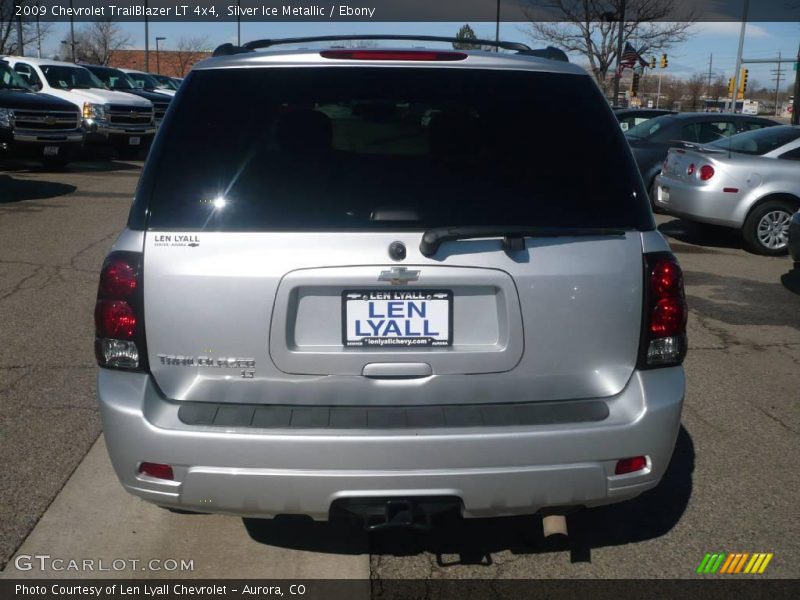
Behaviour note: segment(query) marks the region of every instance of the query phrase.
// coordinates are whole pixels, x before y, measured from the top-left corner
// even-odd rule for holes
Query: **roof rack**
[[[532,49],[524,43],[497,40],[475,39],[466,40],[462,38],[439,36],[413,35],[391,35],[370,34],[366,35],[339,35],[304,37],[284,38],[254,40],[239,46],[228,43],[218,46],[214,51],[212,56],[226,56],[252,52],[258,49],[281,45],[317,42],[398,40],[405,41],[444,42],[459,44],[467,43],[483,46],[490,46],[514,51],[518,54],[568,62],[566,54],[559,49],[552,47],[541,49]]]

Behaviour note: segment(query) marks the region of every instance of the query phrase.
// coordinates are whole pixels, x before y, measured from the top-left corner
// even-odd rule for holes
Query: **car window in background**
[[[161,87],[155,79],[149,75],[144,73],[128,73],[129,76],[139,88],[148,89],[155,89]]]
[[[124,72],[112,68],[98,67],[94,67],[89,70],[108,87],[113,90],[126,91],[138,89],[132,81],[127,76]]]
[[[23,63],[18,63],[14,65],[14,69],[31,86],[37,86],[41,87],[41,81],[34,69],[30,65]]]
[[[650,228],[651,220],[636,168],[616,120],[611,116],[596,86],[586,77],[498,70],[352,67],[272,68],[197,71],[182,85],[188,87],[167,122],[145,177],[152,180],[149,228],[202,228],[213,230],[368,230],[399,227],[397,222],[371,218],[376,208],[399,205],[416,216],[404,226],[419,230],[437,226],[529,224],[543,226]],[[218,109],[221,105],[236,106],[237,119]],[[565,102],[575,109],[569,119],[562,119]],[[556,95],[541,90],[560,90]]]
[[[748,121],[746,124],[746,129],[751,131],[765,128],[767,126],[763,123],[759,122]]]
[[[796,161],[800,161],[800,148],[795,148],[795,149],[787,152],[779,156],[780,159]]]
[[[651,138],[661,131],[664,127],[672,121],[672,116],[662,116],[647,120],[633,127],[626,132],[625,135],[631,137],[643,139]]]
[[[31,90],[31,88],[24,79],[20,76],[5,63],[0,63],[0,89],[14,89]]]
[[[42,65],[41,69],[50,86],[63,89],[74,89],[106,88],[104,84],[88,70],[82,67],[75,66],[49,65]]]
[[[698,124],[698,133],[696,141],[700,143],[708,143],[734,135],[737,132],[734,123],[727,121],[716,121],[714,122],[702,122]]]
[[[693,124],[686,125],[681,128],[681,134],[680,139],[683,141],[695,142],[699,141],[699,124],[695,123],[691,123]]]
[[[759,129],[738,134],[709,144],[709,146],[717,147],[740,153],[754,155],[763,155],[800,138],[800,128],[786,127],[765,127]]]

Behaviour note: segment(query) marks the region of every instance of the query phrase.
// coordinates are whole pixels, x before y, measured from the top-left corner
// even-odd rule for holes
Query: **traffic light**
[[[734,79],[732,76],[730,79],[729,77],[728,88],[728,92],[732,97],[734,90]]]
[[[655,56],[651,56],[649,67],[651,69],[655,69],[656,67],[656,58]]]
[[[638,97],[638,91],[640,80],[640,75],[638,72],[634,72],[632,81],[631,90],[631,94],[630,92],[631,97]]]
[[[739,91],[742,94],[747,91],[747,87],[749,71],[747,68],[743,68],[741,71]]]
[[[662,69],[667,68],[668,64],[668,58],[666,53],[663,53],[661,57],[660,66]]]

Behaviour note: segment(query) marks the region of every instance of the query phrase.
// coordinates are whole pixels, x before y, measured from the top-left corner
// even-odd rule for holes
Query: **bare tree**
[[[677,0],[550,0],[550,21],[537,21],[536,13],[528,11],[527,15],[530,20],[528,35],[532,40],[557,46],[568,52],[578,53],[587,58],[589,68],[603,89],[607,91],[610,83],[608,75],[615,65],[617,57],[617,37],[622,2],[626,1],[625,20],[623,27],[623,38],[635,45],[646,45],[648,52],[659,52],[688,39],[695,14],[691,12],[682,15],[683,21],[666,21],[673,16]]]
[[[697,110],[700,103],[700,100],[707,85],[707,75],[700,73],[696,73],[692,77],[685,81],[684,85],[685,93],[689,100],[690,105],[688,108],[691,110]]]
[[[184,77],[193,64],[202,58],[204,53],[208,51],[208,38],[203,36],[180,38],[176,48],[173,52],[175,59],[175,75],[179,77]]]
[[[93,64],[107,65],[115,51],[125,48],[131,44],[131,37],[123,31],[118,24],[109,19],[102,21],[92,22],[84,26],[76,35],[76,46],[75,50],[76,60]]]
[[[14,55],[20,53],[16,13],[17,7],[22,5],[39,6],[39,1],[11,0],[0,0],[0,55]],[[33,46],[42,44],[42,42],[52,30],[52,23],[43,21],[38,24],[34,21],[22,21],[22,39],[24,47],[29,49]]]
[[[714,80],[708,93],[714,100],[718,100],[718,99],[727,95],[728,83],[724,75],[719,74]]]

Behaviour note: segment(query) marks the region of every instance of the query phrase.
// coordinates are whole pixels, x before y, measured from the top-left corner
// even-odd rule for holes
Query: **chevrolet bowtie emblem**
[[[378,278],[379,281],[386,281],[390,282],[394,285],[404,284],[409,282],[418,280],[420,272],[419,270],[409,270],[405,267],[393,267],[392,269],[386,270],[381,272]]]

